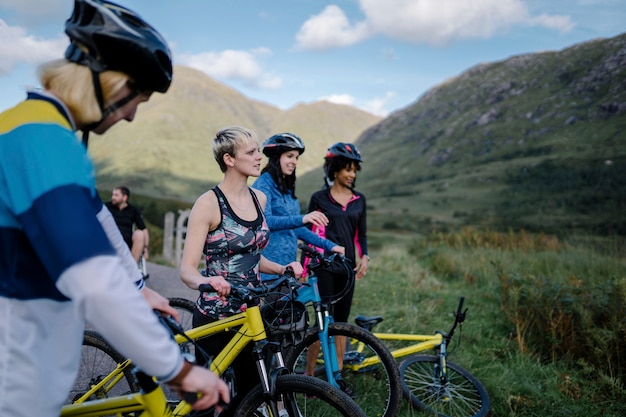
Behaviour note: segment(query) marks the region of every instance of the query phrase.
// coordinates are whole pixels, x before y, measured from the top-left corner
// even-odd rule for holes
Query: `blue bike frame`
[[[341,379],[341,372],[339,368],[336,352],[335,341],[333,336],[329,335],[329,325],[334,323],[334,319],[322,302],[318,286],[318,278],[313,274],[308,277],[307,283],[306,281],[297,291],[296,301],[297,300],[305,304],[312,304],[314,308],[316,316],[316,322],[318,329],[318,337],[324,358],[324,363],[327,381],[335,387],[340,388],[337,380]]]

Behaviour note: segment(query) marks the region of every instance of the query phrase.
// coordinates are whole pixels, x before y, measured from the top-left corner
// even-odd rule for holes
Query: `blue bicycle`
[[[311,259],[308,278],[296,292],[296,299],[313,309],[315,319],[302,342],[284,351],[286,367],[296,373],[306,373],[322,378],[352,396],[365,413],[369,416],[395,417],[399,412],[402,399],[402,383],[397,364],[386,345],[370,332],[355,325],[335,322],[331,314],[332,305],[345,295],[354,283],[354,273],[342,255],[334,254],[327,257],[307,246],[299,245],[303,253]],[[343,290],[331,299],[323,299],[319,291],[315,271],[320,268],[329,266],[334,262],[344,266],[349,277]],[[351,352],[339,360],[337,355],[336,340],[344,341],[348,345],[355,342],[362,344],[363,349],[358,352]],[[375,363],[371,366],[364,369],[360,364],[367,360]]]

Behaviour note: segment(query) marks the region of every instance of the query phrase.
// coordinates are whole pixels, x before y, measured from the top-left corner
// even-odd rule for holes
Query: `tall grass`
[[[493,416],[626,416],[626,407],[622,400],[626,393],[626,262],[620,247],[603,245],[584,237],[564,238],[521,231],[504,233],[464,229],[457,232],[403,240],[373,235],[370,268],[366,277],[358,282],[351,314],[383,315],[385,319],[378,330],[429,334],[436,330],[447,330],[452,322],[452,313],[461,295],[467,298],[468,315],[458,344],[452,347],[451,360],[468,369],[483,382],[493,401]],[[414,411],[405,405],[401,415],[415,415]]]

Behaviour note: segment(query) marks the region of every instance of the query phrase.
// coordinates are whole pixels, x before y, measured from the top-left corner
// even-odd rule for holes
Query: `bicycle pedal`
[[[342,391],[346,394],[353,399],[354,399],[358,398],[358,394],[356,392],[345,380],[342,379],[337,381],[338,384],[341,390]]]

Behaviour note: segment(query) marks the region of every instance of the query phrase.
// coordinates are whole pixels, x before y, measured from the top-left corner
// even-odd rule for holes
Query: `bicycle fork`
[[[253,352],[257,366],[257,368],[261,381],[266,401],[266,415],[275,417],[279,417],[279,404],[282,400],[283,405],[288,411],[290,416],[297,415],[297,406],[294,399],[290,398],[281,398],[276,391],[276,378],[280,375],[289,373],[288,369],[286,368],[280,347],[273,347],[271,342],[264,341],[256,343]],[[272,351],[274,363],[272,371],[268,372],[265,353],[269,350],[267,348]]]
[[[434,374],[433,376],[436,389],[435,393],[440,401],[445,402],[451,401],[451,393],[449,389],[449,385],[447,367],[447,345],[445,337],[438,349],[439,351],[438,358],[439,356],[439,363],[435,365]]]
[[[324,364],[327,381],[335,387],[341,389],[338,381],[341,380],[341,371],[339,368],[334,337],[334,336],[329,335],[329,325],[335,322],[326,308],[323,312],[321,308],[316,307],[317,320],[319,324],[318,337],[320,342],[320,346],[324,359]]]

